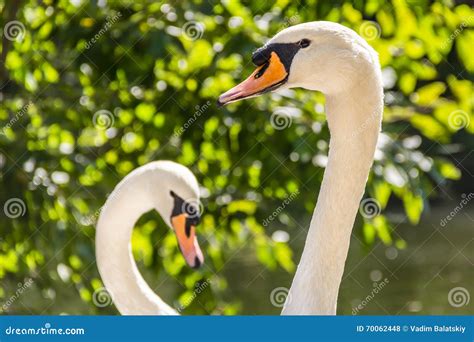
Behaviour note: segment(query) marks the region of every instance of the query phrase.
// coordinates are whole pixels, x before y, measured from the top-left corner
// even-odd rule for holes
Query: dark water
[[[392,246],[385,246],[380,241],[370,248],[363,245],[356,233],[352,235],[351,245],[339,294],[338,314],[350,315],[354,313],[362,315],[405,314],[450,314],[457,315],[474,313],[471,296],[474,296],[474,203],[462,210],[443,228],[439,222],[460,203],[455,202],[442,207],[435,207],[415,226],[405,223],[403,214],[392,214],[392,219],[401,223],[396,224],[393,235],[406,241],[406,249],[399,250]],[[279,314],[282,308],[273,306],[270,299],[271,292],[277,287],[289,287],[293,276],[283,271],[271,272],[260,266],[249,251],[245,251],[225,269],[228,278],[233,298],[240,298],[243,302],[243,314]],[[300,236],[294,244],[296,257],[299,261],[305,236]],[[453,289],[452,295],[454,306],[450,304],[448,294]],[[363,301],[362,309],[354,309]],[[462,304],[469,299],[469,304]],[[456,287],[464,288],[457,291]]]

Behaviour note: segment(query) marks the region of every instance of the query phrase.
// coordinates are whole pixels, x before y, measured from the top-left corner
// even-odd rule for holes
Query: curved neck
[[[347,255],[352,229],[372,163],[381,123],[383,107],[383,92],[377,73],[371,83],[369,80],[366,87],[361,85],[348,94],[326,95],[327,119],[331,134],[328,161],[316,207],[313,214],[303,253],[282,314],[307,314],[332,315],[336,313],[337,297]]]
[[[97,264],[102,280],[114,303],[121,314],[134,315],[156,315],[177,314],[174,310],[160,299],[147,284],[141,275],[133,258],[131,247],[131,238],[134,225],[142,214],[153,209],[153,200],[149,191],[150,185],[150,178],[143,172],[133,172],[115,188],[102,209],[96,230],[96,254]]]

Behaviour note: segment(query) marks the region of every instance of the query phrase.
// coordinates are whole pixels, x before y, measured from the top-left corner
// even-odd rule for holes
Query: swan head
[[[199,246],[196,233],[196,227],[200,222],[200,218],[202,211],[202,207],[200,203],[199,188],[197,180],[191,171],[184,166],[170,161],[161,161],[152,163],[150,176],[152,181],[149,185],[157,184],[157,188],[150,187],[155,208],[167,224],[175,233],[181,251],[188,265],[193,268],[199,268],[203,263],[204,259],[203,254]]]
[[[320,21],[300,24],[284,29],[267,42],[264,46],[256,50],[252,56],[252,61],[258,68],[243,82],[221,95],[217,103],[221,105],[256,96],[279,89],[302,87],[309,90],[317,90],[327,94],[334,94],[346,91],[365,81],[367,73],[371,70],[378,69],[378,59],[375,51],[356,33],[352,30],[336,23]]]

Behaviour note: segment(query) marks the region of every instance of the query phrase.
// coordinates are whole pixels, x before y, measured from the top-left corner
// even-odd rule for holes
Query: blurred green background
[[[336,21],[357,31],[378,51],[383,71],[385,94],[384,131],[365,194],[382,209],[379,215],[357,218],[337,312],[350,315],[378,282],[388,279],[388,285],[357,314],[472,314],[472,303],[451,305],[448,292],[458,286],[474,295],[473,249],[474,204],[468,203],[444,226],[441,221],[474,191],[474,135],[473,94],[474,66],[474,11],[468,2],[415,0],[327,1],[139,1],[26,0],[0,1],[2,36],[0,68],[0,206],[0,311],[6,314],[117,314],[114,306],[96,302],[102,286],[94,257],[94,225],[101,207],[116,184],[134,168],[154,160],[170,159],[190,167],[202,186],[204,213],[198,232],[207,262],[199,272],[186,267],[173,235],[155,211],[140,218],[133,235],[133,249],[140,268],[152,288],[185,314],[277,314],[282,308],[271,304],[271,291],[278,287],[289,287],[300,254],[323,175],[329,136],[325,119],[323,95],[302,90],[285,91],[217,109],[216,97],[251,73],[250,53],[281,29],[303,22],[321,20]],[[273,222],[263,224],[289,195],[298,194]],[[274,125],[275,114],[282,114],[292,123],[282,130]],[[195,289],[209,280],[211,284],[197,296]]]

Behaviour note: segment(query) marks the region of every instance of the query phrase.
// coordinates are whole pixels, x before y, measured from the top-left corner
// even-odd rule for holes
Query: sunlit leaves
[[[209,66],[212,61],[214,53],[211,45],[207,41],[203,40],[198,40],[193,46],[188,56],[188,60],[187,67],[194,73],[199,69],[204,68]]]
[[[364,241],[368,244],[372,244],[375,242],[375,238],[379,237],[382,242],[387,245],[391,244],[392,240],[389,223],[385,217],[380,215],[370,220],[365,220],[362,230]]]
[[[274,256],[282,268],[283,268],[288,272],[293,272],[295,268],[295,265],[291,255],[293,255],[292,251],[288,245],[283,243],[277,242],[274,247]]]
[[[406,245],[394,234],[385,213],[398,204],[410,222],[416,224],[437,187],[461,178],[463,169],[451,161],[450,150],[461,154],[467,147],[467,137],[474,133],[472,65],[472,9],[467,5],[455,5],[442,1],[426,2],[389,1],[344,2],[340,7],[325,1],[311,2],[311,12],[292,1],[254,2],[225,1],[217,3],[186,1],[179,4],[139,1],[104,2],[103,7],[83,0],[82,8],[69,1],[31,1],[21,3],[18,18],[28,27],[23,42],[13,42],[7,50],[5,65],[8,83],[1,91],[0,120],[4,129],[0,137],[4,201],[12,194],[26,197],[30,209],[23,221],[1,221],[6,231],[0,244],[0,279],[10,272],[21,278],[39,272],[40,279],[49,279],[60,263],[73,270],[70,279],[85,301],[90,301],[93,291],[102,286],[94,266],[94,225],[101,207],[115,185],[134,168],[154,160],[165,159],[175,160],[191,168],[202,187],[205,210],[198,232],[209,269],[191,273],[180,254],[175,236],[154,218],[138,224],[133,234],[133,252],[139,263],[152,270],[153,276],[164,273],[176,278],[183,286],[176,295],[182,303],[191,297],[197,283],[224,268],[235,254],[248,252],[266,268],[294,272],[293,253],[287,243],[272,240],[272,233],[281,228],[293,238],[314,208],[324,169],[322,161],[327,155],[329,137],[323,94],[299,90],[292,90],[218,108],[214,105],[217,97],[243,79],[252,69],[250,54],[277,32],[296,23],[317,20],[333,20],[356,30],[367,21],[381,28],[368,43],[377,50],[383,68],[391,67],[395,83],[386,89],[383,131],[388,143],[379,149],[367,190],[382,206],[382,214],[354,228],[367,244],[380,242],[402,248]],[[206,310],[215,313],[236,313],[240,305],[222,299],[228,284],[223,276],[213,277],[212,291],[199,298]],[[297,107],[299,111],[290,128],[276,131],[269,122],[276,108]],[[124,15],[94,45],[85,46],[107,20],[119,11]],[[199,22],[206,30],[195,41],[184,36],[182,28],[189,21]],[[297,191],[298,197],[266,227],[262,223],[289,196]],[[113,121],[109,127],[96,127],[92,116],[100,109],[112,113]],[[205,313],[197,300],[184,313]],[[453,120],[453,114],[460,113],[464,124]],[[51,287],[59,287],[51,279]],[[24,113],[21,108],[30,102]]]
[[[434,101],[438,99],[441,94],[445,91],[446,87],[443,82],[434,82],[418,89],[414,96],[414,102],[419,105],[423,106],[434,105]]]
[[[414,127],[418,129],[423,135],[432,140],[443,142],[445,143],[448,142],[447,133],[447,129],[440,123],[431,116],[427,115],[420,114],[416,114],[410,120]]]
[[[234,214],[238,212],[242,212],[248,214],[248,215],[252,215],[255,213],[257,204],[255,202],[246,200],[241,200],[237,201],[234,201],[229,204],[227,208],[228,213],[230,214]]]
[[[388,183],[380,181],[374,181],[373,185],[375,198],[380,204],[381,205],[381,209],[385,208],[387,204],[390,197],[391,191],[390,185]]]
[[[472,48],[474,45],[474,33],[468,29],[465,33],[457,38],[457,52],[466,69],[470,72],[474,72],[474,60],[472,57]]]
[[[152,104],[144,103],[140,103],[135,109],[136,116],[140,119],[145,122],[149,122],[153,119],[153,115],[155,114],[156,107]]]
[[[423,199],[420,195],[416,195],[408,190],[403,196],[403,202],[406,214],[409,220],[412,224],[418,224],[421,214],[423,210]]]
[[[450,162],[442,161],[440,159],[439,163],[440,163],[439,169],[442,176],[447,179],[455,180],[459,180],[461,176],[461,171],[452,164]]]

